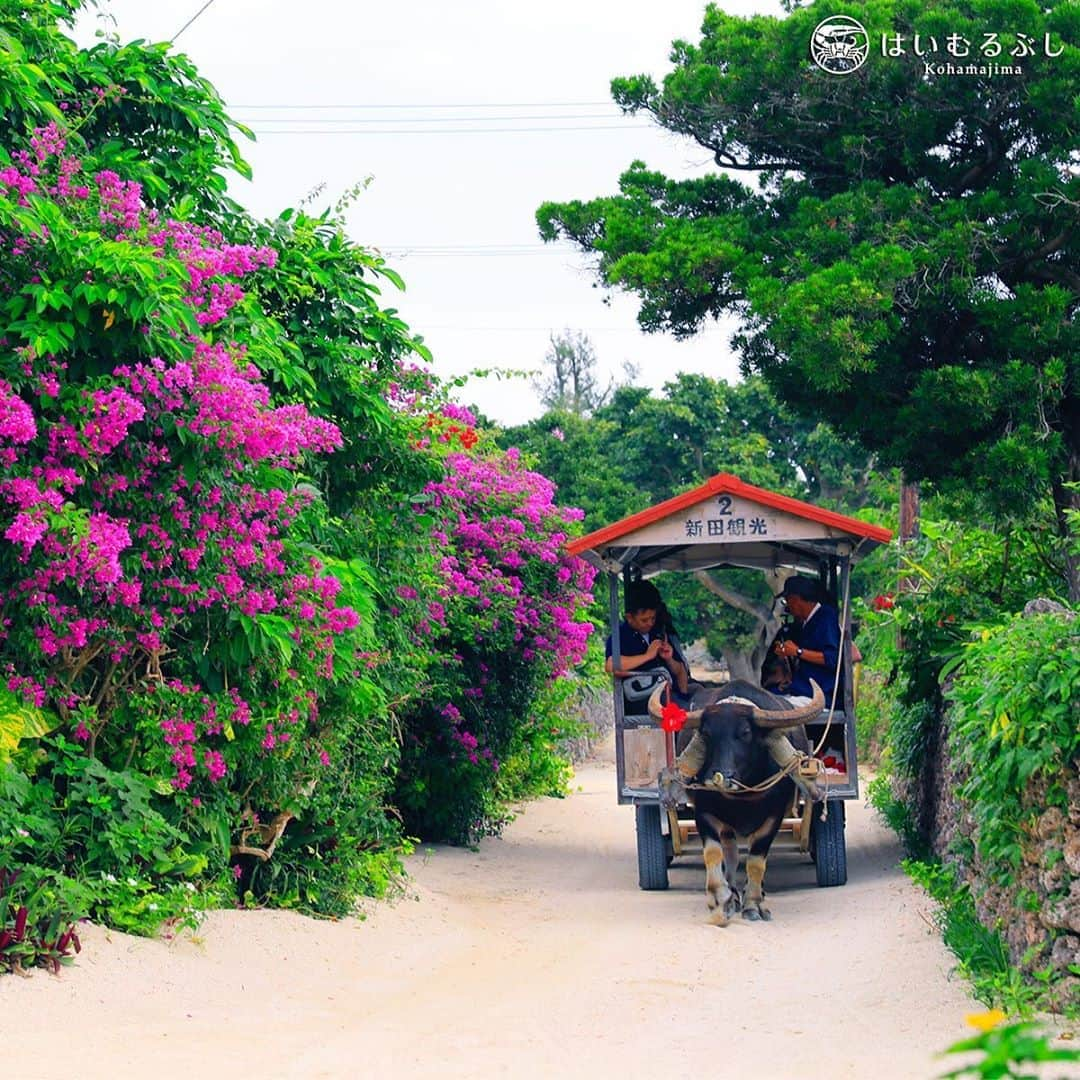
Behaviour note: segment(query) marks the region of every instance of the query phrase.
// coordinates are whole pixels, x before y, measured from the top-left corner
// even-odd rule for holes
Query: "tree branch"
[[[751,616],[761,623],[766,623],[769,619],[771,614],[770,610],[740,593],[721,584],[707,571],[699,570],[694,573],[694,577],[709,591],[731,606]]]
[[[1006,154],[1000,129],[992,126],[988,121],[975,118],[975,122],[985,133],[985,156],[982,162],[974,165],[965,173],[953,188],[950,194],[955,197],[973,185],[986,174],[994,172]]]

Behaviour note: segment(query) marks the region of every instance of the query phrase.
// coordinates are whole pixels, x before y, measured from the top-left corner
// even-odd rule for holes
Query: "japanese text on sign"
[[[685,537],[690,539],[704,536],[716,538],[729,537],[768,537],[768,521],[762,516],[742,517],[731,516],[726,518],[687,518],[684,524]]]

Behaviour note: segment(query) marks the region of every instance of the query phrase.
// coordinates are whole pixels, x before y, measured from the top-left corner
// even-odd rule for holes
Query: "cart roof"
[[[783,566],[815,572],[823,558],[846,555],[856,560],[892,538],[892,531],[745,483],[731,474],[721,472],[698,487],[568,543],[568,550],[602,569],[617,573],[630,564],[640,567],[647,576],[665,570],[687,571],[728,566],[766,569]]]

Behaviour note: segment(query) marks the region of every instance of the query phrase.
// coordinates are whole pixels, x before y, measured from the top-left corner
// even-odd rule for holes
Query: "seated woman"
[[[669,679],[679,695],[686,696],[689,688],[689,667],[678,647],[669,615],[656,587],[646,582],[636,582],[627,587],[624,619],[619,626],[620,667],[614,668],[611,636],[607,638],[605,670],[624,680],[624,690],[629,712],[645,712],[649,695],[659,676]],[[648,678],[633,678],[638,675],[654,677]]]

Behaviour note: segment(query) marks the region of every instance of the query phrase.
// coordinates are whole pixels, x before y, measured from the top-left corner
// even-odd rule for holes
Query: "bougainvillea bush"
[[[218,96],[187,61],[162,46],[103,44],[81,51],[57,30],[81,5],[0,0],[0,97],[8,106],[0,147],[0,872],[4,872],[7,967],[58,963],[73,949],[72,921],[84,914],[137,933],[194,921],[201,907],[234,899],[344,915],[360,893],[382,893],[400,872],[406,833],[465,840],[497,824],[501,800],[560,786],[566,774],[554,744],[564,726],[556,677],[580,655],[587,628],[577,619],[590,574],[560,551],[574,520],[553,505],[551,485],[496,449],[419,365],[431,355],[379,295],[380,284],[402,285],[383,260],[347,239],[339,214],[290,211],[258,223],[224,197],[223,165],[243,170]]]
[[[244,293],[244,276],[276,260],[273,250],[229,243],[216,231],[147,211],[138,186],[73,157],[57,124],[37,130],[28,148],[0,156],[0,297],[4,334],[0,342],[0,565],[4,584],[0,652],[9,706],[5,723],[9,743],[56,726],[109,769],[142,771],[170,803],[172,823],[191,837],[211,837],[214,866],[243,855],[261,861],[342,746],[322,705],[334,696],[339,711],[364,698],[368,714],[379,713],[376,690],[354,664],[370,640],[360,618],[373,604],[369,574],[358,560],[336,566],[310,542],[326,512],[317,489],[304,482],[306,460],[341,446],[338,428],[299,405],[274,405],[258,371],[246,361],[244,335],[260,325],[258,308]]]
[[[577,617],[587,600],[594,573],[585,562],[568,556],[563,547],[582,512],[556,507],[552,482],[522,466],[517,451],[490,449],[479,455],[463,452],[476,444],[471,415],[463,410],[446,410],[430,420],[433,440],[448,447],[443,478],[426,486],[429,503],[420,510],[431,522],[431,537],[441,550],[433,597],[406,586],[399,590],[399,608],[439,656],[429,690],[406,711],[403,757],[396,798],[410,828],[429,838],[464,843],[498,827],[503,813],[496,798],[498,773],[508,755],[523,750],[536,729],[543,688],[582,659],[591,626]]]

